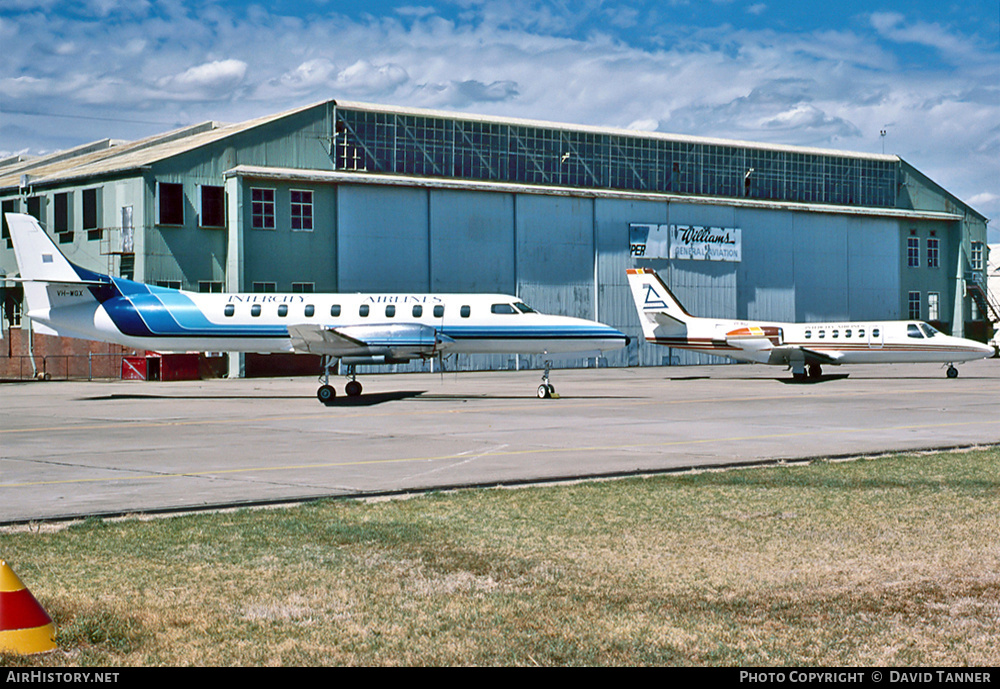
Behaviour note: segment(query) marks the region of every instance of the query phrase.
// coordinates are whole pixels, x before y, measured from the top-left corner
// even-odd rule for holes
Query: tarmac
[[[366,389],[360,398],[339,397],[328,407],[316,401],[317,382],[311,378],[147,382],[135,381],[0,383],[0,524],[289,502],[325,497],[370,496],[429,490],[618,476],[792,460],[846,457],[1000,444],[1000,358],[962,364],[958,379],[947,379],[940,364],[831,367],[820,381],[797,383],[782,368],[744,365],[553,370],[558,399],[537,399],[540,371],[359,376]],[[343,395],[343,380],[336,380],[338,395]]]

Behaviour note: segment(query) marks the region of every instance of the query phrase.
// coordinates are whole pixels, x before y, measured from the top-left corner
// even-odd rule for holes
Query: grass
[[[57,623],[59,651],[35,656],[0,655],[0,666],[534,665],[820,665],[824,666],[993,665],[1000,663],[999,449],[902,456],[516,489],[467,491],[380,502],[326,501],[288,508],[193,515],[151,520],[85,521],[60,530],[38,528],[3,533],[0,552]]]

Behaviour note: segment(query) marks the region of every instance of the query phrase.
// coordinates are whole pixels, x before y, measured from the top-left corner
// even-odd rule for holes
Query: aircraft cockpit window
[[[395,316],[395,305],[387,305],[385,309],[385,317],[391,318]]]
[[[533,309],[522,302],[518,302],[513,305],[522,313],[536,313]]]
[[[433,316],[436,318],[442,318],[444,315],[444,305],[435,305],[433,311]]]
[[[914,323],[909,323],[907,326],[907,336],[911,338],[923,339],[924,336],[919,327]]]
[[[471,309],[469,305],[463,305],[460,310],[460,314],[462,318],[468,318],[471,313]]]
[[[920,323],[920,327],[926,337],[930,338],[940,333],[934,328],[926,323]]]
[[[224,315],[227,317],[232,317],[235,312],[235,308],[233,304],[226,304],[224,311]]]
[[[278,316],[281,317],[286,317],[288,312],[288,306],[284,304],[278,306]]]
[[[367,317],[369,314],[369,305],[365,304],[364,304],[360,306],[359,311],[359,315],[362,317]]]
[[[251,306],[251,315],[254,317],[259,317],[261,313],[261,307],[258,303]]]
[[[314,305],[306,305],[304,311],[305,317],[314,317],[315,309]]]
[[[517,314],[517,310],[515,309],[513,305],[505,303],[498,304],[493,304],[491,307],[491,312],[495,314]]]
[[[341,307],[339,304],[331,305],[330,313],[331,317],[339,317],[341,314]]]
[[[422,317],[422,305],[417,304],[413,306],[412,311],[412,317],[417,318]]]

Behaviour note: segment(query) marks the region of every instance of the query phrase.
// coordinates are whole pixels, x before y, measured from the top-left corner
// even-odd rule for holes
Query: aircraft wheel
[[[808,377],[812,379],[819,379],[822,375],[822,367],[818,364],[812,364],[807,367]]]
[[[946,374],[948,378],[958,378],[958,370],[954,366],[950,366],[947,370],[947,374]]]
[[[346,394],[350,397],[356,397],[361,395],[362,389],[362,385],[358,382],[354,380],[348,382],[345,389]]]
[[[550,390],[550,386],[543,384],[538,387],[537,391],[537,395],[539,399],[546,399],[550,398],[552,393]]]
[[[317,392],[317,397],[319,401],[325,404],[329,403],[336,395],[335,389],[329,385],[322,385]]]

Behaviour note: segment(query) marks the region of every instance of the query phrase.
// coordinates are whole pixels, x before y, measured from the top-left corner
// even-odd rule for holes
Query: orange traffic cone
[[[21,654],[33,654],[52,650],[57,647],[54,641],[55,627],[50,617],[5,561],[0,560],[0,651],[10,651]]]

